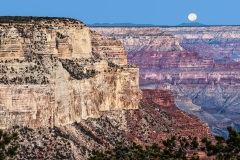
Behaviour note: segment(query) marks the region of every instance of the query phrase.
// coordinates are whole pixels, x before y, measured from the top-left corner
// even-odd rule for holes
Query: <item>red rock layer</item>
[[[204,137],[209,137],[210,133],[209,129],[206,124],[200,122],[198,118],[194,116],[188,114],[178,109],[174,103],[174,99],[172,95],[171,95],[165,91],[159,90],[143,90],[143,98],[140,104],[140,109],[132,112],[127,115],[129,131],[126,134],[126,136],[134,141],[144,144],[158,143],[160,144],[162,139],[166,139],[173,135],[180,136],[188,136],[197,137],[200,139]]]

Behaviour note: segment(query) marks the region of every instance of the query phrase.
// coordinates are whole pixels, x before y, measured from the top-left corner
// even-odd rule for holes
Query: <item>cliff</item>
[[[120,142],[130,143],[133,142],[146,146],[156,143],[162,146],[162,140],[169,138],[173,135],[178,135],[186,137],[190,136],[197,137],[199,141],[204,137],[210,136],[209,126],[199,121],[197,117],[187,114],[176,107],[173,96],[165,91],[159,90],[143,90],[143,97],[140,102],[139,109],[133,110],[121,110],[108,112],[104,112],[100,118],[90,118],[86,120],[83,120],[79,123],[75,123],[70,125],[52,128],[51,129],[41,128],[32,130],[28,128],[15,128],[15,130],[19,132],[19,146],[20,144],[18,159],[87,159],[91,150],[95,149],[102,150],[108,149],[116,145]]]
[[[0,17],[0,23],[0,109],[0,128],[7,128],[14,125],[27,126],[32,128],[60,126],[77,122],[90,117],[95,118],[100,116],[102,111],[133,109],[137,109],[141,93],[138,82],[138,67],[127,64],[126,53],[120,41],[112,38],[105,38],[96,32],[92,31],[81,22],[76,20],[64,18],[6,17]]]

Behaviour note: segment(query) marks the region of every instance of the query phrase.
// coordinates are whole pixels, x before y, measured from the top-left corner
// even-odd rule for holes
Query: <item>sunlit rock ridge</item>
[[[112,38],[105,38],[94,31],[91,31],[86,25],[79,21],[67,18],[21,17],[0,17],[0,128],[7,128],[14,125],[27,126],[32,128],[60,126],[70,124],[74,122],[79,122],[83,119],[100,117],[102,111],[133,109],[137,109],[141,94],[138,82],[139,78],[138,74],[139,70],[137,66],[127,64],[127,54],[119,40]]]

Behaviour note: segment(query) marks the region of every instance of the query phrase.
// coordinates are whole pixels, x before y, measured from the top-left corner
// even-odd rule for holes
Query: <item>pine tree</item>
[[[18,134],[14,132],[15,133],[8,133],[1,130],[0,131],[0,160],[2,160],[12,158],[15,156],[18,148],[18,143],[17,145],[16,141],[18,137]]]

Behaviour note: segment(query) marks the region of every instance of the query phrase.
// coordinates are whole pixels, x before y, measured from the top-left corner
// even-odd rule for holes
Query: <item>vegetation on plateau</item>
[[[197,160],[203,157],[199,156],[205,156],[205,159],[228,160],[235,160],[240,159],[240,132],[235,131],[232,127],[228,127],[229,139],[224,139],[223,137],[217,136],[210,138],[210,137],[199,140],[195,137],[179,137],[173,136],[170,138],[163,141],[161,146],[155,143],[150,146],[142,146],[133,142],[131,143],[119,143],[114,147],[110,149],[105,151],[97,150],[93,150],[88,160],[174,160],[176,159],[181,160],[185,160],[189,159],[193,160]],[[16,154],[18,154],[18,134],[15,132],[5,132],[0,129],[0,160],[9,159],[14,159]],[[58,155],[61,152],[57,152]],[[68,139],[68,137],[65,138]]]
[[[229,137],[226,141],[223,137],[217,136],[215,136],[216,143],[213,144],[209,139],[208,141],[205,137],[202,141],[205,145],[205,147],[201,149],[206,152],[208,156],[213,156],[220,160],[225,159],[240,159],[240,132],[237,132],[230,127],[227,127],[227,129],[229,133]]]
[[[163,146],[160,146],[156,144],[149,146],[144,147],[135,143],[134,142],[130,144],[120,143],[113,148],[109,150],[105,151],[93,150],[91,156],[88,160],[169,160],[178,159],[185,160],[187,159],[196,160],[200,158],[198,154],[200,152],[205,153],[207,157],[212,158],[219,160],[229,160],[240,159],[240,132],[237,132],[230,127],[228,127],[229,137],[226,141],[223,137],[215,136],[213,140],[205,138],[201,140],[201,142],[197,141],[197,138],[187,137],[189,138],[181,137],[177,137],[173,136],[170,138],[162,142]]]

